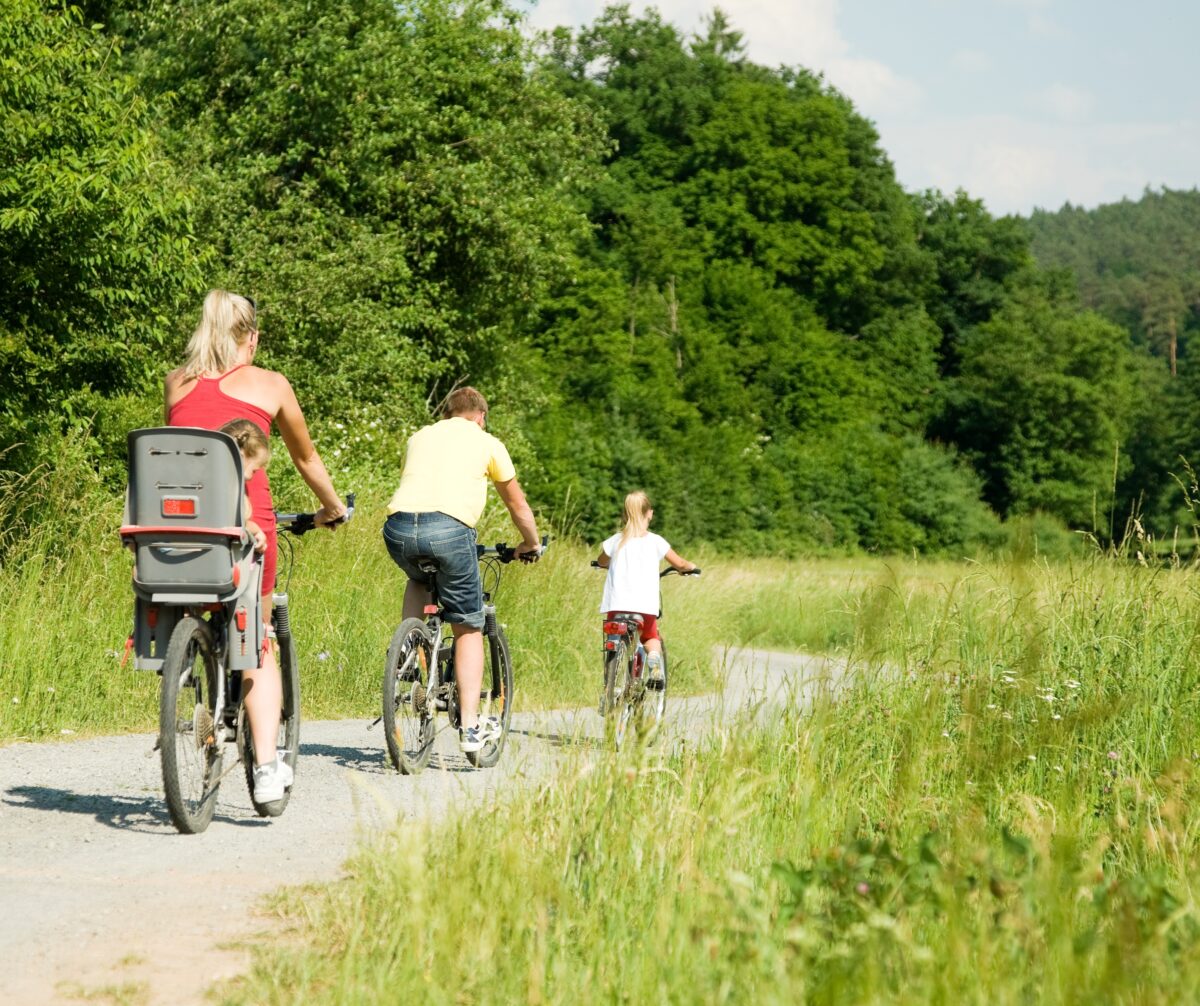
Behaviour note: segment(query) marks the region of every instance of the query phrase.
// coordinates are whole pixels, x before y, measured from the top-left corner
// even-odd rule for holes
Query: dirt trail
[[[251,808],[240,769],[223,781],[213,824],[199,837],[176,834],[162,801],[160,769],[152,734],[105,737],[72,743],[18,744],[0,749],[0,961],[0,1004],[32,1004],[114,1000],[153,1004],[201,1003],[212,982],[246,971],[251,956],[245,942],[272,924],[255,909],[262,896],[285,885],[335,879],[358,842],[404,819],[430,818],[461,811],[554,770],[565,742],[599,736],[603,726],[594,709],[516,714],[508,748],[495,770],[471,770],[447,730],[441,734],[431,767],[415,778],[401,777],[387,763],[382,734],[361,719],[304,723],[297,786],[286,814],[278,820],[259,819]],[[808,699],[820,681],[840,676],[840,668],[815,658],[758,651],[734,651],[726,655],[723,693],[668,703],[668,744],[751,704]]]

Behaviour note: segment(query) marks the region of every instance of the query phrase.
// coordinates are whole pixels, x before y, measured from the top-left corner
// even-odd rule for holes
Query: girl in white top
[[[604,541],[597,562],[607,573],[600,611],[610,617],[617,612],[633,612],[644,616],[640,636],[647,653],[649,681],[662,680],[662,645],[656,618],[660,610],[659,567],[663,559],[683,574],[697,569],[695,564],[679,556],[661,536],[648,530],[654,511],[645,492],[635,491],[628,494],[624,502],[624,525],[623,530]]]

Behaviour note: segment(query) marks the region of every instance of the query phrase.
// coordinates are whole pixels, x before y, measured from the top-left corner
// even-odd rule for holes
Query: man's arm
[[[509,512],[514,524],[523,537],[523,543],[515,549],[518,556],[540,550],[540,541],[534,516],[516,477],[506,481],[494,483],[497,491]]]

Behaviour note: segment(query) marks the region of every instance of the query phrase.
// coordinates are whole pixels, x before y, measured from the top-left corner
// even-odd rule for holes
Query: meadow
[[[414,995],[429,1003],[956,1003],[1193,1002],[1200,991],[1200,831],[1190,810],[1200,794],[1196,648],[1200,582],[1190,567],[1150,567],[1098,552],[1051,562],[1031,550],[1001,559],[967,562],[859,558],[753,562],[700,553],[700,581],[665,581],[665,627],[681,692],[711,689],[721,644],[836,653],[854,669],[847,685],[810,708],[733,721],[681,748],[637,747],[618,756],[570,748],[553,778],[432,831],[420,823],[404,824],[360,852],[341,884],[284,892],[274,905],[283,928],[257,951],[252,973],[217,990],[226,1003],[391,1003]],[[8,485],[0,499],[20,498],[37,521],[5,520],[0,586],[7,600],[0,636],[0,742],[154,728],[157,678],[119,665],[129,618],[129,559],[115,539],[121,507],[64,465]],[[351,526],[299,542],[291,587],[299,633],[306,717],[375,716],[382,654],[398,614],[400,580],[378,541],[381,512],[367,503]],[[508,568],[498,601],[512,640],[522,708],[591,705],[598,685],[597,574],[586,565],[594,549],[565,534],[536,568]],[[480,534],[488,542],[506,536],[498,522]]]
[[[852,685],[806,711],[790,709],[757,726],[751,715],[678,752],[646,747],[617,757],[578,752],[551,781],[436,831],[410,823],[361,853],[342,884],[284,894],[276,905],[288,936],[260,952],[253,975],[221,990],[231,1003],[384,1003],[415,996],[429,1003],[1098,1003],[1193,1002],[1200,991],[1200,921],[1195,900],[1200,834],[1191,811],[1197,792],[1196,576],[1094,556],[1058,566],[1031,559],[979,564],[879,564],[815,563],[766,570],[781,607],[772,642],[827,640],[856,667]],[[726,629],[763,628],[765,604],[729,613]],[[845,601],[806,621],[803,611]]]

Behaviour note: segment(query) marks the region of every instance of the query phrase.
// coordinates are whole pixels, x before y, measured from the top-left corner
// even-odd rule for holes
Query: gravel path
[[[509,745],[497,768],[473,771],[459,753],[452,732],[443,730],[430,768],[417,777],[401,777],[388,765],[380,728],[368,732],[364,719],[303,723],[298,782],[286,813],[280,819],[258,819],[250,805],[240,767],[223,781],[213,824],[200,836],[178,835],[167,817],[153,734],[114,736],[69,743],[17,744],[0,749],[0,961],[0,1004],[29,1004],[104,1001],[174,1004],[205,1002],[204,991],[214,981],[244,972],[250,963],[248,939],[270,927],[270,920],[255,909],[262,896],[285,885],[334,880],[359,841],[404,819],[431,818],[460,811],[554,770],[565,742],[600,737],[603,724],[593,709],[515,715]],[[751,703],[768,707],[791,696],[805,703],[818,683],[840,675],[840,669],[815,658],[758,651],[725,653],[724,689],[720,694],[668,702],[668,739],[702,728]]]

